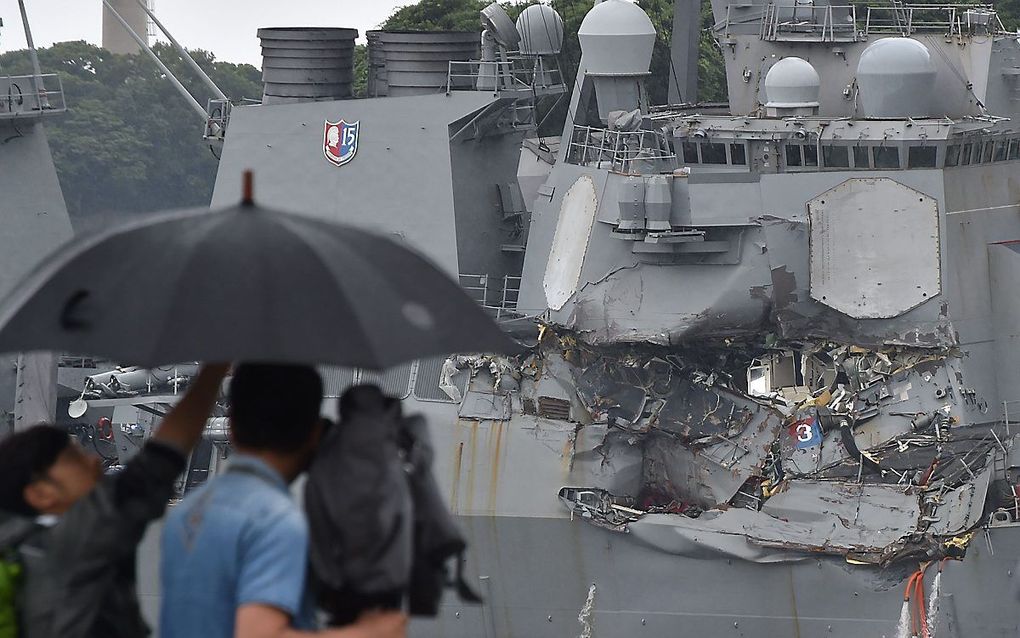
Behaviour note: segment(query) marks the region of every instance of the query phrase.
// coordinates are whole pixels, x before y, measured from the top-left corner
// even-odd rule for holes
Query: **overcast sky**
[[[260,52],[256,32],[259,27],[278,26],[333,26],[358,28],[362,35],[367,30],[377,28],[392,12],[395,7],[411,4],[415,0],[155,0],[156,14],[177,40],[187,47],[211,50],[220,61],[245,62],[260,66]],[[26,0],[35,46],[44,47],[56,42],[82,39],[99,45],[101,39],[101,14],[102,0]],[[0,33],[0,51],[25,48],[25,41],[17,0],[0,0],[0,17],[4,21]]]

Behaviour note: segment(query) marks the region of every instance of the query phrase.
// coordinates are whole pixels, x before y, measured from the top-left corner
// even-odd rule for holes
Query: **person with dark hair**
[[[101,460],[81,448],[65,431],[50,425],[39,425],[11,435],[0,442],[0,510],[6,512],[0,528],[0,537],[12,538],[12,528],[32,526],[16,548],[24,570],[19,608],[20,634],[27,638],[140,638],[150,634],[141,614],[135,586],[135,553],[149,523],[162,516],[180,473],[185,469],[187,455],[199,441],[229,365],[209,365],[202,368],[179,403],[166,416],[144,447],[116,474],[103,477]]]
[[[308,522],[288,491],[288,486],[307,468],[323,431],[321,416],[322,382],[313,367],[246,364],[237,367],[230,386],[230,429],[235,450],[226,472],[187,497],[168,517],[163,532],[161,638],[293,638],[316,635],[337,638],[401,638],[405,635],[406,617],[398,612],[366,614],[346,629],[315,632],[314,604],[306,583],[309,542]]]

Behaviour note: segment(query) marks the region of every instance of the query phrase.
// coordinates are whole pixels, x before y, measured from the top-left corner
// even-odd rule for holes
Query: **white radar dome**
[[[857,82],[859,90],[859,102],[864,118],[890,118],[927,117],[936,73],[936,67],[926,46],[919,41],[902,37],[891,37],[878,40],[867,47],[861,55],[857,71]]]
[[[819,106],[820,81],[818,73],[808,61],[798,57],[786,57],[775,63],[769,70],[765,77],[764,86],[767,101],[766,108],[788,109],[813,108]]]
[[[526,8],[520,15],[516,23],[516,28],[520,35],[520,53],[527,55],[554,55],[560,53],[562,46],[564,34],[564,27],[562,18],[552,7],[542,4],[533,4]]]
[[[597,4],[588,12],[581,25],[578,34],[587,73],[594,75],[645,75],[649,70],[656,34],[654,26],[646,13],[634,3],[627,0],[606,0]]]

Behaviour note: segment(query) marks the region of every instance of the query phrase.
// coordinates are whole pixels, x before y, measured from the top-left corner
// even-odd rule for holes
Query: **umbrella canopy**
[[[53,253],[0,304],[0,351],[50,350],[95,355],[146,366],[185,361],[249,361],[323,363],[380,370],[413,359],[462,352],[514,352],[518,348],[457,284],[417,253],[388,238],[349,226],[257,207],[248,196],[239,206],[221,210],[189,210],[164,213],[75,240]]]

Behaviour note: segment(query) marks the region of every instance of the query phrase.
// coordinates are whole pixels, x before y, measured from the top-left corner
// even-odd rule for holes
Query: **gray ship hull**
[[[616,638],[634,633],[655,638],[690,635],[778,638],[818,636],[896,638],[906,580],[916,563],[898,563],[886,569],[848,564],[842,557],[808,556],[793,562],[762,564],[722,556],[699,558],[670,554],[640,541],[632,535],[599,528],[566,511],[552,486],[577,484],[598,474],[584,458],[585,437],[575,442],[575,424],[518,415],[506,422],[454,421],[457,404],[420,401],[411,397],[405,401],[408,412],[424,412],[430,420],[437,453],[437,477],[469,540],[468,575],[487,602],[481,606],[464,605],[450,592],[436,620],[414,620],[409,635],[418,638]],[[937,637],[1016,636],[1020,630],[1015,571],[1020,549],[1020,524],[1009,523],[977,531],[962,561],[947,561],[941,580]],[[153,627],[157,626],[159,599],[159,526],[155,524],[140,549],[139,586],[144,610]],[[937,567],[928,569],[925,588],[927,605]],[[591,593],[591,612],[583,612]]]
[[[449,596],[436,621],[414,620],[409,635],[418,638],[560,638],[582,635],[592,638],[613,638],[629,635],[660,637],[683,635],[742,636],[758,638],[821,637],[896,637],[903,592],[902,579],[870,568],[852,568],[839,560],[814,558],[791,564],[762,565],[738,560],[701,560],[665,555],[630,538],[567,519],[504,516],[496,517],[460,517],[471,543],[469,562],[487,602],[484,606],[465,606]],[[976,539],[963,561],[951,561],[944,567],[936,637],[1015,637],[1020,629],[1020,617],[1015,604],[1015,562],[1020,553],[1020,524],[990,528],[987,539]],[[142,545],[139,576],[143,607],[154,628],[158,614],[158,525]],[[578,619],[594,584],[589,635]],[[936,569],[930,569],[925,589],[929,592]]]

